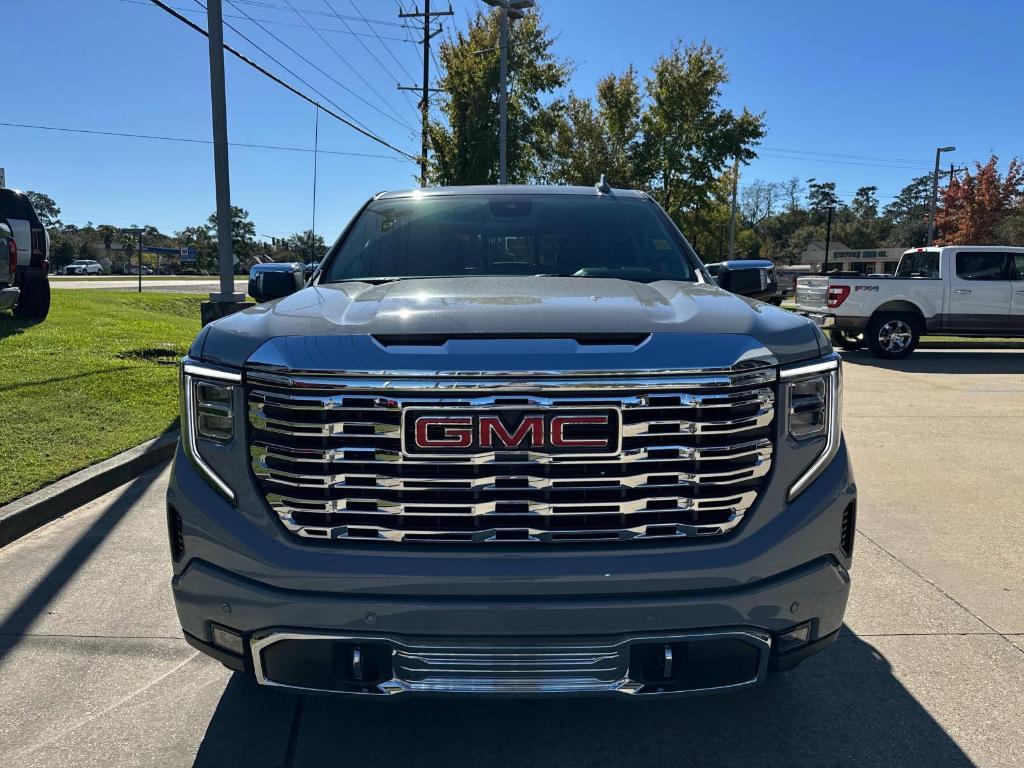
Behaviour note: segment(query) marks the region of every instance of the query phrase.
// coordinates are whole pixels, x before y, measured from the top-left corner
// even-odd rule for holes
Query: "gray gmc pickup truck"
[[[732,263],[713,281],[684,237],[648,194],[601,187],[469,187],[377,194],[359,211],[305,285],[288,269],[255,273],[250,291],[263,303],[204,327],[181,365],[182,435],[166,500],[175,601],[185,637],[197,648],[264,685],[299,691],[364,695],[686,695],[746,688],[828,646],[840,631],[849,591],[857,492],[841,431],[841,363],[818,327],[804,318],[737,294],[763,291],[766,276]]]

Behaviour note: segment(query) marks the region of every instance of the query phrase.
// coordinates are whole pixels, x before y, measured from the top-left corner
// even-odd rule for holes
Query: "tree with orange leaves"
[[[968,171],[963,179],[952,179],[942,194],[941,207],[937,213],[936,224],[940,233],[939,244],[1000,244],[1001,234],[1005,229],[1002,225],[1012,216],[1021,214],[1024,210],[1024,165],[1019,158],[1012,159],[1005,175],[1001,176],[997,168],[998,159],[994,154],[985,165],[975,162],[975,173]]]

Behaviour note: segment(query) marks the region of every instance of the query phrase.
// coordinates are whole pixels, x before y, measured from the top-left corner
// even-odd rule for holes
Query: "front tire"
[[[916,347],[920,339],[921,329],[919,321],[912,315],[897,313],[880,313],[871,318],[865,333],[866,342],[873,355],[883,359],[901,359],[907,357]]]
[[[45,274],[39,270],[30,269],[23,273],[19,286],[21,291],[18,303],[13,310],[16,317],[39,321],[45,319],[48,314],[51,300],[49,283]]]
[[[850,331],[842,329],[831,329],[830,336],[832,344],[848,351],[855,351],[861,349],[864,345],[864,336],[862,333]]]

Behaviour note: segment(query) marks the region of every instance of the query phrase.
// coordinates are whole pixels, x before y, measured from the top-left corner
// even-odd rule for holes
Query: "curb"
[[[180,432],[176,429],[147,442],[72,474],[41,489],[0,507],[0,548],[17,539],[114,489],[173,456]]]
[[[1024,341],[1007,341],[985,342],[957,341],[926,341],[922,339],[918,344],[917,349],[946,349],[979,350],[1024,349]]]

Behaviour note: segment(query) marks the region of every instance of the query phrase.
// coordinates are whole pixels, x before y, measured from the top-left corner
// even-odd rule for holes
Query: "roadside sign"
[[[163,255],[179,256],[181,263],[195,263],[196,259],[196,250],[194,246],[170,247],[143,246],[143,250],[148,253]]]

